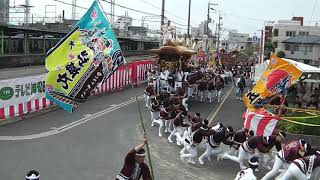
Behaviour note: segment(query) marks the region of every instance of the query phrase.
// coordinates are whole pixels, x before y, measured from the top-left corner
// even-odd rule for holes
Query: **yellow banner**
[[[279,94],[285,93],[285,92],[289,87],[297,82],[302,75],[302,71],[298,69],[295,65],[290,63],[287,61],[272,54],[270,57],[270,61],[268,66],[261,76],[260,80],[258,80],[255,86],[248,93],[244,95],[242,99],[247,108],[254,112],[256,106],[262,106],[266,104],[268,98],[274,95]]]

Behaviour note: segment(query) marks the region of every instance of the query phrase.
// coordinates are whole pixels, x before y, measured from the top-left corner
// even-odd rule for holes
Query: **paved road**
[[[0,74],[0,80],[7,79],[8,79],[25,76],[31,76],[35,75],[44,74],[46,73],[46,70],[44,65],[41,65],[37,66],[23,67],[15,68],[11,68],[1,69]],[[132,56],[130,57],[126,57],[126,61],[129,62],[130,62],[143,59],[147,59],[155,56]]]
[[[80,106],[76,113],[69,114],[62,110],[58,110],[45,114],[20,122],[0,127],[0,138],[22,139],[26,136],[30,140],[0,141],[0,167],[0,174],[7,179],[22,179],[28,169],[36,169],[40,171],[43,179],[55,179],[82,180],[92,179],[99,180],[113,179],[122,167],[124,157],[129,148],[139,144],[142,138],[142,129],[139,119],[136,103],[131,99],[142,94],[143,88],[134,88],[94,99]],[[168,180],[179,179],[208,179],[220,180],[233,179],[239,169],[238,165],[230,161],[224,161],[217,163],[215,160],[203,166],[197,165],[191,165],[182,163],[178,155],[180,148],[173,144],[168,143],[166,136],[160,139],[157,135],[157,129],[150,127],[149,114],[145,108],[142,108],[143,116],[147,131],[150,143],[151,155],[156,179]],[[244,109],[240,101],[234,99],[233,93],[228,97],[214,121],[219,120],[237,127],[241,126],[241,121],[240,116]],[[217,103],[197,102],[191,102],[190,109],[195,112],[199,111],[204,116],[208,116],[211,110],[218,107]],[[139,104],[143,107],[143,100],[139,100]],[[201,149],[199,153],[204,152]],[[42,135],[38,136],[40,132]]]

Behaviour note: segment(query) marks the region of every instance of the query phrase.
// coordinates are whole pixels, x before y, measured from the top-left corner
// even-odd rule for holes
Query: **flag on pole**
[[[260,107],[266,104],[268,99],[269,98],[275,95],[284,94],[287,89],[298,81],[302,74],[302,71],[293,64],[287,61],[272,54],[270,58],[269,65],[263,73],[261,77],[250,91],[244,95],[242,99],[247,108],[254,112],[256,107]]]
[[[78,105],[85,101],[94,89],[113,74],[118,67],[125,63],[119,44],[113,32],[111,27],[100,6],[99,2],[95,0],[89,9],[79,21],[71,32],[65,37],[54,47],[47,53],[45,65],[48,72],[46,76],[45,82],[46,98],[52,101],[68,112],[73,112]]]
[[[248,109],[247,110],[243,115],[244,121],[244,128],[248,129],[249,130],[253,130],[254,134],[259,136],[261,135],[265,136],[269,136],[272,135],[275,129],[277,124],[280,119],[278,116],[274,115],[271,113],[262,108],[261,108],[255,112],[253,112]]]

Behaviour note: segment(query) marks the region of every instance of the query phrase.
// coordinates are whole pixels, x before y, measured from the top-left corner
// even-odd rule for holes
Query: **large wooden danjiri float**
[[[152,54],[157,54],[158,58],[156,63],[160,68],[164,67],[166,69],[170,69],[170,70],[182,68],[192,68],[194,67],[190,64],[189,63],[189,59],[190,59],[192,55],[197,54],[197,52],[193,50],[191,50],[186,47],[182,46],[178,44],[174,44],[172,41],[168,40],[163,46],[158,49],[152,49],[148,51]]]

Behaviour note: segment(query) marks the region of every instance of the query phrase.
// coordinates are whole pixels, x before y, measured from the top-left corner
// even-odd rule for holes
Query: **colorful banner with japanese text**
[[[115,36],[109,23],[106,18],[98,1],[95,0],[89,9],[76,25],[72,32],[71,32],[52,49],[47,54],[46,63],[46,67],[48,71],[46,78],[46,97],[67,111],[72,112],[83,102],[88,98],[93,90],[113,74],[117,67],[125,63],[119,44]]]
[[[268,103],[269,98],[277,94],[284,94],[289,87],[297,82],[302,75],[302,71],[298,69],[295,65],[290,63],[287,61],[272,54],[270,57],[270,61],[268,66],[262,74],[261,78],[260,78],[252,89],[252,90],[245,94],[242,99],[247,108],[254,112],[257,107],[260,107]]]
[[[43,97],[44,95],[45,75],[37,75],[35,76],[31,76],[12,79],[4,80],[0,80],[0,108],[2,108],[18,104],[22,102],[26,102]]]

